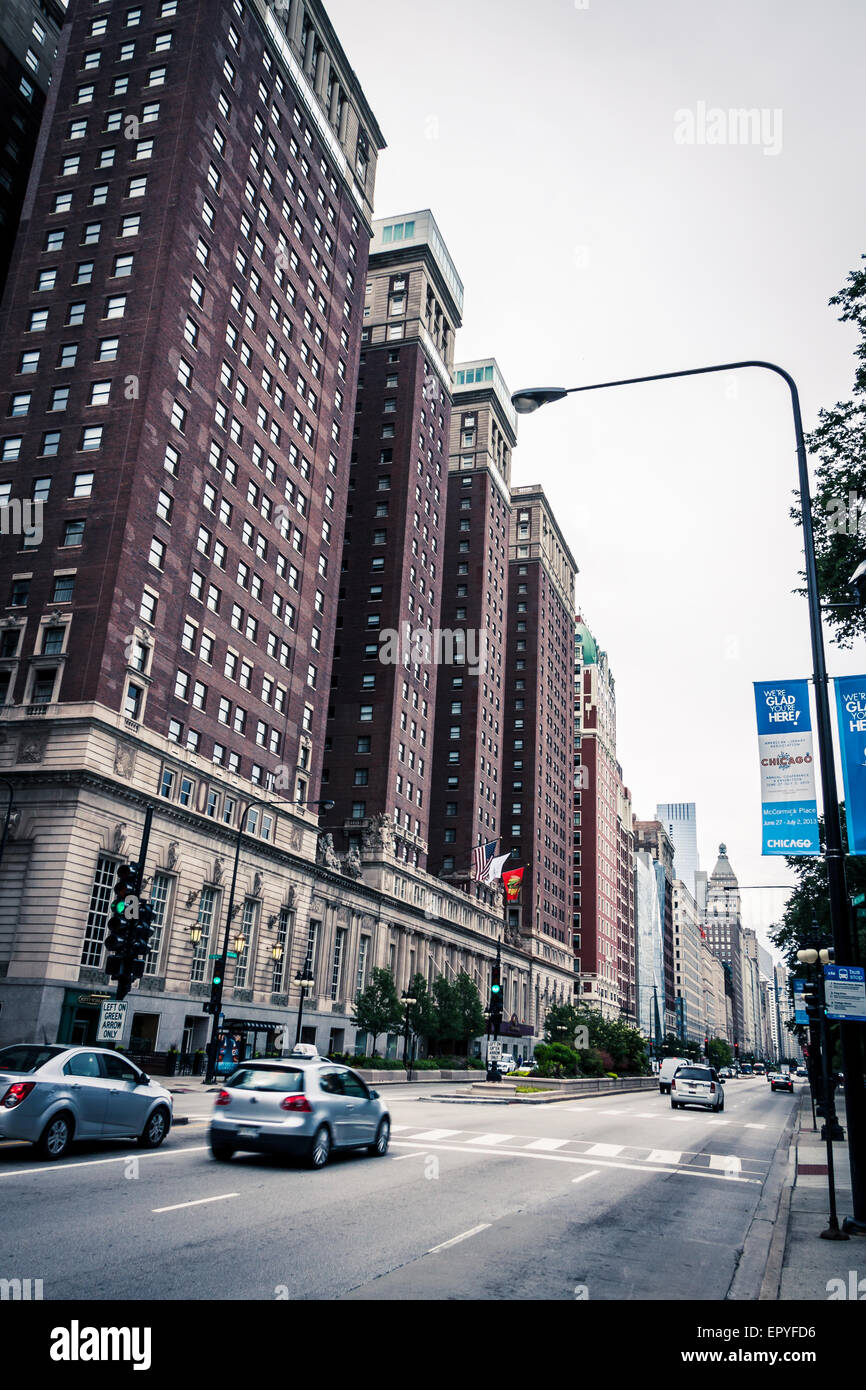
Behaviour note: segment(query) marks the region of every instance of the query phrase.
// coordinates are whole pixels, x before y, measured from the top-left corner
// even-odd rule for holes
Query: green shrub
[[[547,1077],[564,1076],[577,1076],[581,1055],[571,1048],[563,1044],[556,1043],[538,1045],[535,1050],[535,1061],[539,1075]]]
[[[582,1050],[578,1053],[580,1074],[589,1077],[600,1077],[606,1072],[601,1054],[596,1048]]]
[[[413,1064],[413,1070],[438,1070],[439,1066],[438,1061],[434,1058],[416,1060]]]

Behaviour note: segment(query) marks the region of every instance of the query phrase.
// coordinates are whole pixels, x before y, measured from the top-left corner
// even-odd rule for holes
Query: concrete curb
[[[778,1262],[777,1288],[780,1279],[787,1228],[787,1210],[790,1205],[791,1184],[789,1180],[793,1170],[792,1156],[795,1151],[802,1104],[792,1115],[779,1138],[761,1194],[760,1198],[745,1238],[736,1270],[726,1297],[726,1301],[758,1301],[763,1297],[776,1297],[764,1292],[768,1268],[775,1254]],[[788,1181],[788,1198],[782,1240],[782,1254],[778,1253],[776,1241],[783,1195]]]

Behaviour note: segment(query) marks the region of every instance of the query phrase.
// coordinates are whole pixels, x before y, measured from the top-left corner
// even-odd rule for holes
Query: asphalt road
[[[725,1113],[718,1117],[699,1110],[672,1111],[668,1097],[651,1092],[532,1106],[433,1101],[422,1087],[385,1089],[394,1127],[387,1157],[337,1156],[320,1172],[261,1155],[237,1155],[230,1164],[213,1162],[206,1144],[212,1096],[194,1092],[176,1097],[176,1114],[190,1117],[155,1154],[119,1143],[80,1148],[60,1164],[44,1164],[28,1148],[0,1146],[0,1198],[4,1207],[0,1276],[42,1279],[45,1299],[505,1299],[605,1300],[722,1299],[727,1295],[775,1150],[798,1099],[771,1091],[764,1078],[728,1082]]]

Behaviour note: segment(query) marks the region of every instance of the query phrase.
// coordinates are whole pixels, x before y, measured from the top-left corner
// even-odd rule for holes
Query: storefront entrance
[[[78,990],[66,990],[63,1003],[57,1037],[57,1042],[75,1046],[88,1046],[96,1043],[101,1007],[102,1003],[114,997],[107,992],[101,993]]]
[[[217,1075],[228,1075],[240,1064],[256,1057],[277,1056],[279,1051],[276,1044],[277,1035],[283,1030],[276,1023],[228,1019],[218,1035]]]

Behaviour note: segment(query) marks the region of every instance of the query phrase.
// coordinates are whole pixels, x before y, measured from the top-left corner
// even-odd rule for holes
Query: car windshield
[[[24,1073],[36,1071],[53,1057],[66,1050],[65,1047],[45,1045],[17,1045],[0,1049],[0,1070]]]
[[[226,1084],[234,1089],[248,1089],[284,1092],[302,1092],[304,1088],[304,1072],[295,1068],[271,1067],[257,1067],[251,1066],[240,1069],[231,1076]]]
[[[683,1067],[677,1070],[676,1077],[678,1079],[709,1081],[712,1079],[709,1069],[696,1067]]]

